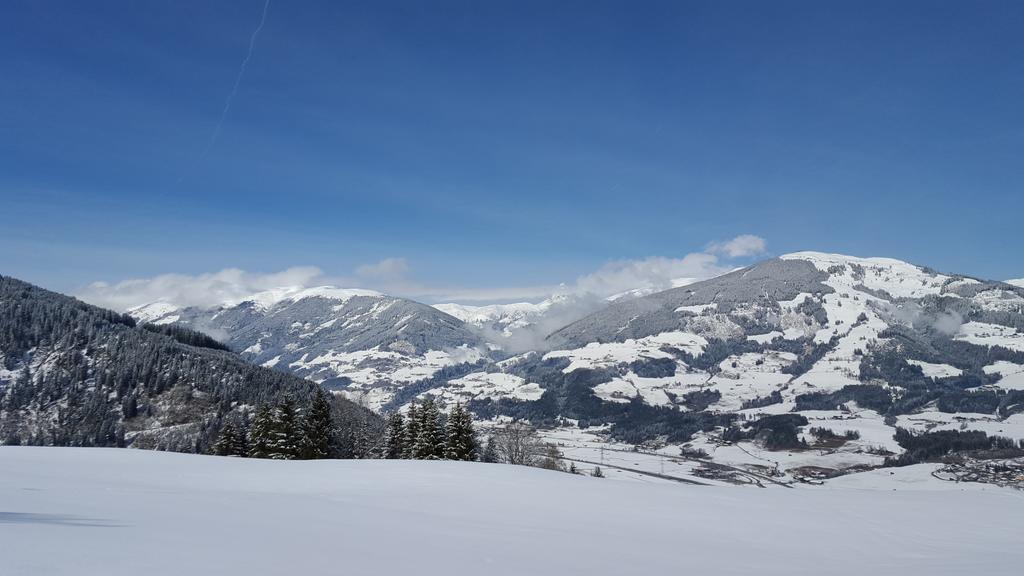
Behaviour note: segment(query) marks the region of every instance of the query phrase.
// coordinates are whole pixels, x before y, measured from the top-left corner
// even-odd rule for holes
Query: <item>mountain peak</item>
[[[382,293],[376,291],[364,289],[350,289],[331,286],[308,287],[296,286],[290,286],[267,290],[243,298],[230,300],[223,304],[227,307],[236,306],[245,302],[252,302],[262,309],[268,309],[282,302],[296,302],[306,298],[319,297],[333,300],[346,301],[354,297],[384,297]]]
[[[919,267],[904,261],[896,259],[883,257],[859,257],[841,254],[811,251],[800,251],[782,255],[778,258],[785,260],[803,260],[818,264],[822,264],[826,266],[852,264],[873,266],[910,266],[915,268]],[[818,266],[820,270],[823,267]]]

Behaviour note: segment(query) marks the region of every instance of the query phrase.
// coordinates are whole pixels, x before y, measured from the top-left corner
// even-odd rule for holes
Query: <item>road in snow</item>
[[[0,449],[0,572],[6,576],[75,574],[140,575],[418,574],[435,575],[828,574],[871,575],[942,574],[1019,574],[1024,558],[1019,536],[1024,528],[1024,494],[1012,491],[897,491],[870,489],[773,490],[618,482],[513,466],[444,462],[374,461],[276,462],[126,450],[4,447]],[[884,477],[856,487],[886,486]]]

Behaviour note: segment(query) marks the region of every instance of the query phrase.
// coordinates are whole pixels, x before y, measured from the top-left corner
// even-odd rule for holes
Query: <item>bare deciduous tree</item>
[[[495,444],[495,450],[500,461],[509,464],[546,467],[560,466],[558,459],[560,455],[555,447],[541,440],[535,428],[527,423],[520,421],[514,421],[495,431],[492,437]]]

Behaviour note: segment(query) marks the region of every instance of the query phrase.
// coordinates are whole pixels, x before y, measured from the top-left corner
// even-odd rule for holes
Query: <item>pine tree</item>
[[[499,463],[499,455],[497,449],[497,440],[493,435],[488,438],[486,446],[481,456],[481,462],[490,463]]]
[[[334,423],[332,418],[331,407],[326,392],[321,389],[317,391],[312,400],[310,407],[301,424],[301,433],[300,458],[305,459],[323,459],[329,456],[332,438],[334,433]]]
[[[250,430],[250,455],[255,458],[270,458],[272,449],[273,418],[269,410],[266,406],[261,406],[257,411],[252,423]]]
[[[430,460],[443,458],[444,454],[444,438],[443,429],[440,422],[440,414],[432,398],[428,397],[423,403],[418,412],[418,433],[414,448],[414,458]]]
[[[285,396],[278,404],[272,413],[272,420],[270,440],[270,452],[269,457],[273,459],[295,459],[300,455],[302,440],[302,433],[294,400],[289,396]]]
[[[403,445],[403,457],[407,459],[412,459],[416,458],[416,444],[419,438],[419,428],[420,410],[414,400],[410,405],[407,411],[406,418],[406,422]]]
[[[449,415],[446,430],[446,443],[444,457],[451,460],[471,461],[476,459],[478,450],[478,444],[472,421],[472,415],[459,403],[454,407]]]
[[[405,442],[406,438],[405,436],[406,432],[405,420],[400,412],[396,410],[389,415],[387,425],[384,454],[384,458],[391,459],[399,459],[404,457],[406,452]]]
[[[234,441],[230,447],[230,455],[240,457],[249,457],[249,443],[247,431],[244,425],[235,427]]]
[[[229,456],[233,455],[234,448],[237,441],[237,432],[233,423],[229,422],[222,427],[219,437],[213,447],[215,455],[224,456]]]

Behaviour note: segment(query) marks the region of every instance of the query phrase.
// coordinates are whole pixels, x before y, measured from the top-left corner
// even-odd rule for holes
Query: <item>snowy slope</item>
[[[641,444],[677,457],[681,443],[710,454],[713,462],[743,468],[739,475],[769,471],[784,482],[798,481],[811,469],[829,474],[874,467],[904,451],[893,439],[896,423],[920,431],[940,429],[979,430],[992,435],[1020,438],[1015,420],[1024,411],[1017,395],[1024,385],[1024,292],[1007,284],[942,273],[894,259],[865,258],[801,251],[705,281],[610,305],[551,334],[538,353],[513,358],[427,392],[443,401],[475,399],[470,406],[486,417],[526,417],[548,422],[583,422],[582,432],[596,432],[604,442]],[[659,428],[651,423],[666,416],[637,409],[638,405],[715,416],[740,415],[748,421],[764,416],[797,413],[810,421],[798,431],[808,447],[791,451],[767,450],[759,441],[723,442],[723,423],[672,417],[673,425]],[[861,437],[830,444],[808,432],[814,426]],[[533,383],[547,394],[534,402],[509,383]],[[689,424],[703,429],[673,437],[672,431]],[[574,428],[559,424],[553,434],[571,434]],[[976,399],[989,401],[980,415]],[[502,393],[511,402],[497,403]],[[958,402],[969,408],[958,413]]]
[[[1008,279],[1007,283],[1020,287],[1024,288],[1024,278],[1019,279],[1009,280]]]
[[[633,574],[828,574],[832,575],[983,574],[994,576],[1018,574],[1024,558],[1018,539],[1024,524],[1024,496],[1015,492],[880,490],[895,485],[884,475],[848,482],[854,489],[763,490],[619,482],[511,466],[445,462],[377,461],[262,461],[123,450],[0,447],[0,540],[3,544],[2,572],[8,576],[104,574],[109,576],[338,574],[501,575],[544,574],[614,575]]]
[[[894,327],[905,331],[907,338],[920,338],[928,349],[930,339],[944,335],[982,347],[1000,346],[1016,352],[1024,349],[1024,295],[1005,284],[985,283],[972,279],[941,274],[894,259],[858,257],[800,251],[716,278],[611,306],[553,333],[548,340],[557,350],[545,356],[573,358],[570,369],[603,368],[643,360],[669,357],[681,350],[697,357],[703,352],[670,345],[653,347],[644,342],[666,338],[732,341],[747,340],[761,349],[739,349],[713,369],[695,368],[680,360],[674,373],[646,385],[667,388],[685,387],[724,394],[718,408],[736,410],[741,402],[779,392],[788,397],[814,392],[828,392],[859,383],[863,355],[890,342],[883,335]],[[933,351],[927,358],[906,356],[905,362],[920,369],[925,378],[952,378],[965,372],[949,363],[963,359],[949,358],[940,362]],[[785,365],[796,361],[802,344],[823,347],[814,364],[797,374],[780,372]],[[599,350],[615,348],[615,355],[594,355]],[[1017,372],[992,368],[987,373]]]
[[[525,302],[474,306],[454,303],[434,304],[435,308],[453,316],[480,330],[493,345],[514,353],[544,347],[543,337],[556,330],[574,322],[615,302],[624,302],[659,292],[657,288],[637,288],[602,298],[596,295],[571,292],[558,293],[538,303]],[[673,289],[698,282],[693,278],[677,278],[670,281]]]
[[[434,307],[463,321],[477,331],[490,346],[511,353],[518,353],[543,347],[547,334],[607,306],[609,301],[593,295],[570,293],[563,293],[554,295],[538,303],[527,302],[478,306],[450,303],[433,305]]]
[[[539,303],[525,302],[476,306],[451,303],[435,304],[434,307],[469,324],[481,327],[497,325],[505,333],[533,324],[538,319],[551,307],[551,302],[547,300]]]

